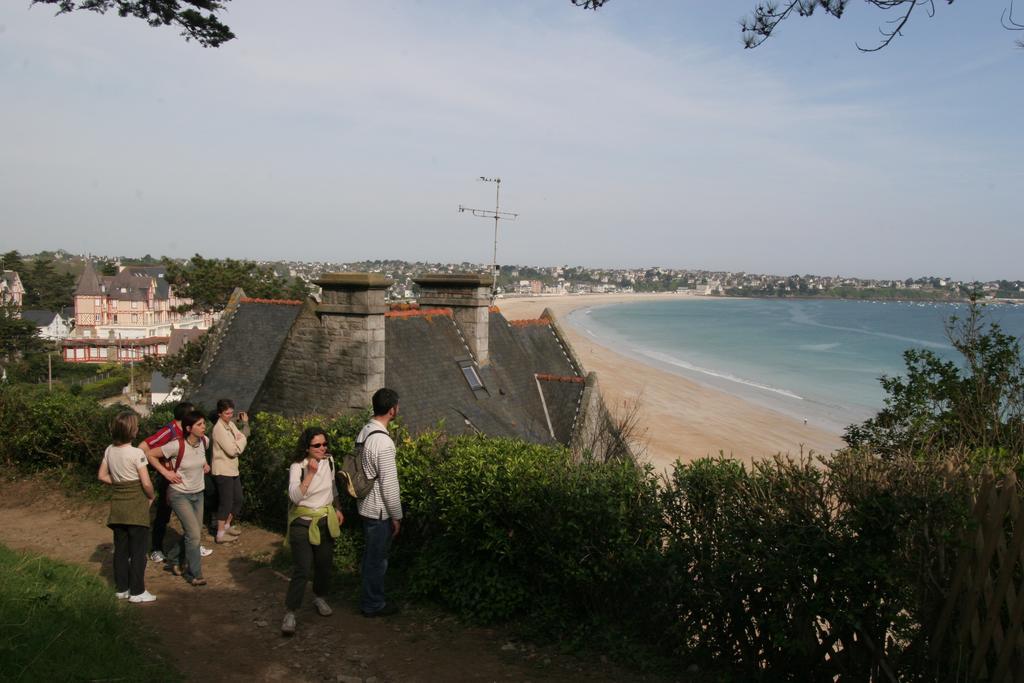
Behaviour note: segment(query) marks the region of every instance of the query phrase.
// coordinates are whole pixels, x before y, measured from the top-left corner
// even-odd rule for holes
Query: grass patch
[[[12,681],[61,680],[181,680],[152,644],[139,619],[126,604],[118,604],[113,588],[85,569],[32,554],[15,552],[0,544],[0,680]]]

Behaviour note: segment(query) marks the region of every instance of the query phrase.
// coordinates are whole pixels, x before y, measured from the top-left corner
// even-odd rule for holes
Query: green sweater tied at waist
[[[118,524],[150,527],[150,503],[143,489],[140,481],[131,481],[112,484],[111,508],[107,522],[108,526]]]
[[[318,508],[312,508],[297,506],[290,508],[288,516],[287,525],[289,529],[293,522],[300,517],[309,517],[311,521],[309,525],[309,541],[311,545],[318,546],[321,542],[319,521],[326,516],[330,536],[337,539],[340,535],[340,525],[334,508],[329,505]],[[288,534],[286,533],[284,543],[288,546]]]

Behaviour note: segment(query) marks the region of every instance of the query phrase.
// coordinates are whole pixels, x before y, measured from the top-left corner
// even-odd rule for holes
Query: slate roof
[[[270,372],[292,325],[301,309],[301,302],[255,300],[242,298],[234,309],[223,316],[208,349],[209,363],[201,381],[201,386],[188,398],[194,403],[206,409],[212,409],[220,398],[233,398],[237,410],[247,411]]]
[[[125,268],[116,275],[108,278],[104,278],[107,282],[107,295],[114,299],[132,301],[144,301],[148,299],[150,290],[155,288],[154,278],[147,273]]]
[[[102,288],[100,279],[98,275],[90,262],[86,261],[83,271],[79,278],[75,292],[75,296],[102,296],[104,293]]]
[[[539,382],[537,372],[552,372],[561,376],[574,372],[549,324],[537,324],[538,332],[522,334],[495,311],[489,317],[489,363],[483,367],[473,364],[485,388],[473,392],[460,367],[471,362],[472,355],[461,338],[455,322],[447,316],[391,317],[386,319],[386,350],[385,383],[401,395],[401,420],[414,433],[433,428],[442,420],[448,433],[484,433],[491,436],[516,437],[539,443],[569,443],[583,388],[582,382]]]
[[[172,355],[177,353],[188,343],[196,340],[206,332],[205,330],[195,329],[177,328],[172,330],[169,338],[167,350],[167,355]]]
[[[385,323],[385,384],[400,393],[402,422],[414,433],[434,428],[442,421],[448,433],[483,433],[493,436],[518,437],[546,443],[551,442],[535,388],[530,392],[517,374],[509,374],[494,361],[482,368],[475,365],[469,349],[462,340],[455,322],[450,316],[388,317]],[[484,390],[472,391],[460,364],[473,364],[484,386]]]
[[[170,294],[170,286],[166,278],[166,267],[162,266],[129,266],[124,269],[127,271],[131,271],[140,275],[144,275],[152,278],[156,285],[155,298],[165,300],[169,298]]]
[[[169,394],[171,391],[171,381],[160,372],[152,372],[150,380],[150,391],[154,394]]]
[[[37,309],[23,309],[20,314],[22,319],[28,320],[32,322],[38,327],[45,327],[51,324],[54,319],[58,314],[52,311]]]
[[[542,444],[571,443],[585,384],[554,326],[547,319],[511,324],[494,308],[489,315],[489,363],[479,367],[449,309],[439,311],[396,311],[385,316],[385,384],[399,393],[401,422],[415,434],[442,425],[450,434],[481,433],[491,436],[519,438]],[[227,310],[208,349],[209,365],[199,388],[189,399],[208,409],[220,398],[233,398],[238,410],[247,410],[264,389],[263,384],[271,373],[301,308],[297,302],[264,303],[243,299],[235,310]],[[473,390],[462,370],[471,365],[484,387]]]

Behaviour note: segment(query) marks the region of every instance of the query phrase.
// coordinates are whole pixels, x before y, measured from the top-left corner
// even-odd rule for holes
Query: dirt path
[[[601,662],[586,662],[514,642],[499,631],[468,628],[435,611],[410,606],[399,616],[383,619],[365,619],[339,596],[333,603],[334,615],[320,618],[309,605],[309,596],[298,614],[299,628],[296,637],[284,639],[279,631],[286,577],[252,558],[268,560],[279,547],[281,536],[247,526],[238,544],[215,547],[215,553],[202,562],[208,586],[196,589],[151,563],[147,569],[147,589],[159,596],[155,603],[129,607],[141,610],[147,627],[173,645],[170,651],[183,653],[173,661],[190,681],[335,681],[341,683],[444,681],[662,681],[666,679],[628,673]],[[112,539],[106,524],[107,503],[80,504],[34,480],[12,480],[0,478],[0,541],[12,549],[32,551],[89,567],[111,581]],[[203,544],[214,548],[210,538]]]

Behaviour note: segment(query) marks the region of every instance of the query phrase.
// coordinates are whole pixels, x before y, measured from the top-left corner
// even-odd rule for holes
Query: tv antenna
[[[516,221],[517,213],[504,212],[500,211],[500,191],[501,179],[481,176],[477,180],[484,182],[492,182],[496,184],[496,202],[494,211],[472,208],[459,205],[458,209],[459,213],[469,212],[474,216],[494,219],[494,232],[493,251],[491,268],[492,282],[492,291],[491,296],[492,304],[496,294],[498,277],[496,256],[498,240],[498,226],[500,220]]]

